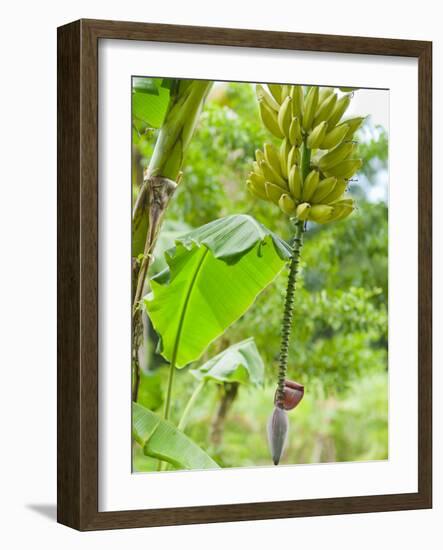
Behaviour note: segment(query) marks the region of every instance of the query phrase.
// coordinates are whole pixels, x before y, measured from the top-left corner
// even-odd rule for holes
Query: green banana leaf
[[[150,267],[149,274],[151,278],[165,269],[167,265],[164,253],[173,246],[176,239],[190,231],[191,227],[183,221],[166,220],[163,224],[155,246],[153,255],[154,259]]]
[[[249,308],[257,296],[277,275],[290,257],[291,251],[286,243],[249,215],[232,215],[209,223],[176,240],[176,247],[164,253],[169,267],[150,280],[152,292],[144,298],[144,303],[153,325],[161,340],[160,353],[179,369],[199,358],[210,343],[219,336]]]
[[[190,371],[198,380],[211,380],[217,383],[232,382],[237,382],[243,384],[251,384],[255,386],[262,386],[264,382],[264,364],[255,343],[252,337],[231,346],[212,358],[199,368]]]
[[[132,111],[133,119],[138,129],[137,122],[142,123],[152,128],[160,128],[163,122],[169,104],[170,92],[169,88],[163,85],[162,79],[139,77],[133,79],[132,96]]]
[[[145,455],[167,462],[178,469],[210,469],[219,468],[218,464],[197,445],[190,439],[176,428],[173,424],[160,418],[158,415],[136,403],[132,403],[132,425],[133,437],[136,442],[143,447],[143,451]]]

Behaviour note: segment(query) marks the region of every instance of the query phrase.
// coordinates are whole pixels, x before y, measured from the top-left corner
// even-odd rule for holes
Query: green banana
[[[279,150],[280,164],[281,172],[284,178],[287,179],[288,177],[288,156],[291,148],[291,144],[286,137],[282,142]]]
[[[259,108],[261,119],[265,127],[277,138],[282,139],[284,136],[281,131],[278,123],[277,114],[272,110],[268,107],[264,100],[260,100],[259,103]]]
[[[302,125],[303,129],[307,132],[311,129],[318,103],[319,90],[318,86],[312,86],[309,90],[306,97],[304,107],[302,121]]]
[[[312,196],[315,192],[317,188],[319,181],[319,172],[316,170],[312,170],[307,176],[303,182],[301,200],[305,202],[309,201]]]
[[[263,172],[258,172],[254,170],[250,172],[249,173],[247,177],[248,180],[251,180],[254,185],[259,185],[263,186],[266,180],[265,179],[262,173]]]
[[[334,176],[342,178],[347,179],[351,178],[359,169],[362,165],[362,159],[347,159],[332,167],[325,171],[326,175],[330,176]]]
[[[282,194],[279,200],[279,206],[284,213],[290,215],[294,213],[296,204],[295,203],[293,199],[287,194]]]
[[[311,206],[310,204],[305,202],[298,205],[296,209],[296,216],[299,220],[304,221],[308,219]]]
[[[353,133],[363,124],[364,116],[341,120],[350,102],[352,93],[339,98],[334,88],[328,87],[269,84],[265,85],[257,84],[256,89],[261,118],[265,127],[281,142],[278,147],[270,143],[264,143],[263,150],[257,149],[253,169],[247,177],[247,188],[254,196],[278,205],[281,211],[289,216],[294,216],[303,221],[309,220],[320,224],[345,219],[354,209],[354,202],[345,196],[348,181],[362,165],[361,159],[352,158],[358,146],[353,140]],[[306,169],[309,173],[303,178]],[[319,148],[323,153],[317,154]]]
[[[281,133],[285,136],[289,136],[289,129],[292,119],[292,109],[291,105],[292,103],[292,99],[290,96],[286,96],[278,112],[278,123]]]
[[[322,204],[313,205],[309,211],[309,217],[308,219],[318,223],[326,223],[332,215],[334,208],[330,206]]]
[[[266,182],[265,184],[266,194],[269,200],[277,205],[281,196],[281,195],[285,193],[285,190],[278,186],[270,182]]]
[[[350,207],[354,208],[354,203],[353,199],[349,198],[344,198],[334,202],[333,205],[334,207],[339,206],[343,206]]]
[[[266,159],[263,151],[259,149],[258,148],[255,152],[255,156],[257,163],[259,163]]]
[[[253,170],[255,173],[263,175],[263,174],[258,162],[257,161],[253,161],[252,166],[253,166]]]
[[[248,189],[251,193],[252,194],[258,198],[265,200],[268,198],[266,193],[266,189],[264,187],[263,189],[255,184],[252,180],[247,180],[246,184]]]
[[[289,171],[293,165],[299,165],[300,163],[300,149],[296,147],[292,147],[289,152],[287,160],[287,164]]]
[[[264,148],[264,157],[267,162],[271,167],[279,176],[283,176],[281,169],[280,156],[278,151],[273,145],[269,143],[265,143]]]
[[[340,144],[347,136],[349,127],[347,124],[343,124],[336,127],[331,130],[325,135],[324,139],[319,148],[324,150],[333,148]],[[328,127],[330,127],[330,123],[328,123]]]
[[[338,127],[340,127],[344,124],[348,125],[348,130],[346,136],[345,134],[345,139],[352,139],[352,138],[354,134],[362,125],[366,118],[367,117],[353,117],[355,118],[348,119],[343,121]]]
[[[281,86],[277,84],[268,84],[268,87],[273,97],[278,104],[282,103],[281,102]]]
[[[288,184],[292,197],[296,200],[300,200],[302,189],[302,184],[300,170],[297,165],[293,165],[289,171]]]
[[[261,84],[257,84],[256,89],[256,94],[259,101],[264,101],[267,105],[269,107],[276,112],[278,112],[280,105],[279,104],[271,94],[267,92],[267,91]]]
[[[283,103],[286,97],[290,95],[291,87],[292,86],[284,84],[282,85],[281,86],[281,103]]]
[[[332,115],[337,101],[337,95],[333,93],[327,97],[320,103],[314,118],[314,126],[318,125],[319,123],[324,121],[328,121]]]
[[[293,85],[291,92],[291,96],[293,100],[292,103],[292,107],[293,115],[297,117],[300,121],[303,113],[304,94],[303,91],[303,87],[298,85]]]
[[[261,173],[254,172],[254,171],[249,173],[248,178],[250,180],[255,184],[264,186],[265,181],[266,181],[262,173]]]
[[[340,120],[350,104],[351,98],[351,93],[341,97],[337,102],[328,121],[331,128],[337,125]]]
[[[322,171],[326,171],[352,155],[352,154],[356,148],[355,144],[351,142],[344,142],[339,145],[321,157],[317,164]]]
[[[300,146],[303,140],[299,118],[296,115],[292,120],[289,129],[289,140],[291,144],[296,146]]]
[[[310,133],[307,140],[307,144],[308,148],[313,149],[319,148],[325,137],[327,130],[328,124],[325,120],[315,127]]]
[[[322,203],[329,204],[336,201],[342,197],[346,190],[348,183],[345,179],[337,179],[336,183],[334,187],[330,193],[324,197],[323,196]]]
[[[333,206],[333,211],[331,215],[330,221],[338,221],[343,219],[350,215],[353,212],[354,208],[353,206],[343,205]]]
[[[312,196],[310,202],[314,204],[315,203],[323,203],[327,204],[327,201],[323,200],[330,194],[331,194],[337,183],[337,177],[329,177],[319,181],[319,183],[315,192]]]
[[[319,93],[319,105],[326,99],[335,92],[333,87],[321,87]]]
[[[269,182],[281,187],[283,189],[287,189],[287,183],[285,179],[277,173],[269,163],[265,160],[261,162],[260,161],[259,165],[264,176],[267,182]]]

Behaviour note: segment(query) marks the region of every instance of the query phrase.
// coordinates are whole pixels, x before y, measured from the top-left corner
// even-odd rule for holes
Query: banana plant
[[[246,185],[253,196],[274,204],[288,217],[294,228],[282,325],[277,387],[275,397],[275,407],[270,419],[268,429],[270,449],[274,465],[279,463],[287,439],[288,421],[286,412],[298,405],[304,394],[303,386],[287,379],[289,339],[291,333],[296,282],[304,231],[308,221],[323,224],[343,220],[356,209],[353,200],[345,195],[349,181],[362,166],[362,160],[356,157],[357,147],[353,136],[364,122],[364,117],[343,118],[354,94],[354,90],[326,87],[270,84],[266,86],[257,83],[256,90],[261,120],[273,137],[281,143],[278,147],[270,143],[264,144],[263,150],[256,150],[256,159]]]
[[[181,170],[186,152],[193,135],[205,100],[212,85],[212,81],[167,79],[139,79],[134,80],[132,105],[134,118],[143,120],[153,127],[160,128],[152,156],[143,177],[142,185],[133,209],[132,223],[133,289],[133,339],[132,346],[134,379],[133,386],[133,400],[137,401],[140,378],[140,370],[138,351],[142,338],[142,320],[140,304],[153,251],[166,209],[180,179]]]

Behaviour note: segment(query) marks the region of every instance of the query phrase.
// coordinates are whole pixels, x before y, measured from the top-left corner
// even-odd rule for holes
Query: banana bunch
[[[352,140],[355,132],[363,124],[364,116],[341,120],[351,101],[352,93],[339,96],[332,88],[307,87],[269,84],[267,89],[258,84],[256,89],[261,118],[264,125],[281,143],[279,148],[267,142],[261,150],[256,150],[256,160],[247,181],[247,187],[254,196],[278,205],[285,214],[303,220],[310,220],[321,224],[344,219],[354,210],[353,200],[345,196],[348,180],[361,168],[362,160],[354,157],[356,145]]]

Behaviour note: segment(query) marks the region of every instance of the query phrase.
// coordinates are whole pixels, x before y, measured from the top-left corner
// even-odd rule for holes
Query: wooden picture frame
[[[432,184],[432,43],[419,41],[214,28],[93,20],[80,20],[58,28],[58,522],[80,530],[91,530],[279,518],[427,508],[432,507],[432,373],[431,369],[432,229],[431,208]],[[418,491],[414,493],[208,506],[109,512],[98,512],[98,170],[98,42],[102,39],[131,40],[278,49],[410,57],[418,58],[419,114],[419,164],[418,169],[419,195],[419,300]]]

